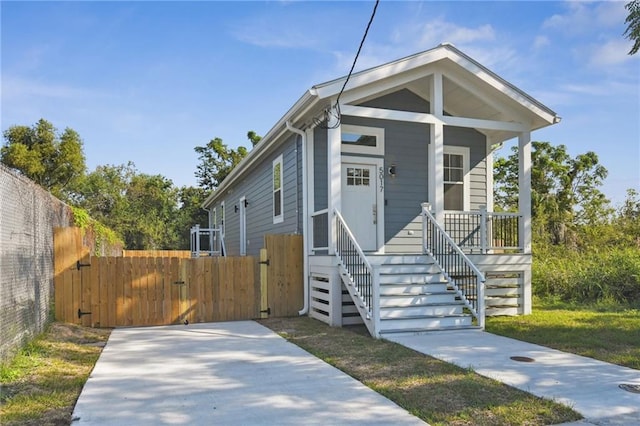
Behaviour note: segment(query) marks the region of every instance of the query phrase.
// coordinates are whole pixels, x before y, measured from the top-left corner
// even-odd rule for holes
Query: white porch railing
[[[476,320],[479,327],[484,329],[485,317],[484,287],[485,277],[469,259],[458,245],[437,222],[429,209],[429,204],[425,202],[422,206],[423,228],[423,250],[430,255],[437,261],[447,278],[454,286],[458,294]]]
[[[482,254],[512,252],[520,253],[524,251],[519,235],[523,215],[516,213],[489,212],[482,206],[479,211],[467,212],[446,212],[444,216],[444,229],[458,246],[468,252]]]
[[[190,242],[191,258],[197,258],[203,256],[224,256],[226,252],[224,241],[221,228],[202,228],[198,225],[196,225],[190,229]]]
[[[379,271],[377,266],[370,263],[338,210],[334,210],[334,214],[336,230],[335,253],[338,260],[341,274],[348,279],[347,288],[350,294],[358,300],[356,306],[362,317],[364,322],[372,336],[379,337],[380,324],[379,293]]]

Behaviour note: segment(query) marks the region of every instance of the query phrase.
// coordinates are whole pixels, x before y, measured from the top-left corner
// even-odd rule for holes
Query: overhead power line
[[[358,58],[363,46],[376,13],[379,2],[379,0],[376,0],[373,10],[367,25],[358,49],[355,56],[350,70],[338,95],[336,101],[334,108],[335,111],[332,112],[330,107],[326,112],[325,116],[327,123],[325,128],[336,128],[340,125],[341,119],[340,106],[339,104],[340,98],[343,93],[356,65]],[[332,126],[328,126],[329,116],[333,114],[336,119],[336,123]]]

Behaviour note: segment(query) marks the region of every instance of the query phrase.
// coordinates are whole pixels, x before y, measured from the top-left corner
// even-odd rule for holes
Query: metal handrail
[[[476,319],[480,327],[484,329],[485,318],[484,287],[485,279],[484,275],[471,261],[462,250],[446,232],[435,219],[429,210],[429,205],[425,202],[422,206],[423,226],[423,250],[434,258],[455,288],[467,307]],[[436,244],[432,242],[431,247],[427,244],[430,236],[432,240],[436,239],[445,244]],[[475,286],[465,280],[471,276],[475,276]],[[429,235],[429,229],[433,231]]]
[[[335,218],[336,234],[336,239],[334,243],[335,254],[340,264],[346,272],[349,278],[356,297],[359,299],[362,307],[366,312],[366,319],[363,313],[363,319],[371,321],[364,321],[367,327],[373,336],[379,337],[379,272],[377,268],[370,263],[339,211],[335,210],[333,212]]]

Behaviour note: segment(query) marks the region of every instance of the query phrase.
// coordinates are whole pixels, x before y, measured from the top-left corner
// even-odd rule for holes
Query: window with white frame
[[[463,147],[459,147],[445,146],[443,156],[444,210],[464,211],[469,210],[469,148]]]
[[[343,124],[341,127],[341,151],[347,153],[356,153],[365,154],[384,155],[384,128],[367,127]]]
[[[272,172],[273,206],[273,224],[283,222],[284,218],[283,210],[284,208],[283,183],[283,157],[281,155],[273,161]]]

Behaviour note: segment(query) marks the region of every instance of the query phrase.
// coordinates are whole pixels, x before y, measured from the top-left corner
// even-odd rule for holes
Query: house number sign
[[[382,192],[384,188],[384,169],[383,167],[379,167],[379,171],[380,187],[380,192]]]

